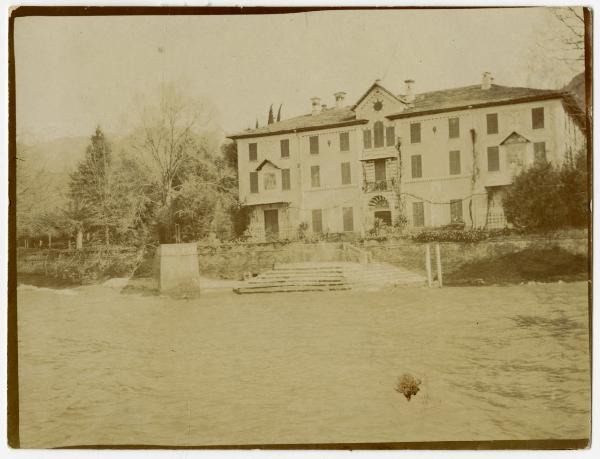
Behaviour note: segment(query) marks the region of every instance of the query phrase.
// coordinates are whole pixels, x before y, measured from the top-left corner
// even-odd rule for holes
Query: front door
[[[264,210],[265,235],[267,239],[277,239],[279,231],[278,218],[278,209],[273,209],[271,210]]]
[[[375,211],[373,216],[377,219],[381,219],[386,225],[391,226],[392,222],[391,211]]]

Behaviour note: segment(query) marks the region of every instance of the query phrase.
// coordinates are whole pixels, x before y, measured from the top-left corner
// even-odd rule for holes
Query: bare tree
[[[567,7],[565,8],[555,8],[551,10],[554,16],[563,29],[559,31],[557,29],[557,37],[563,45],[556,50],[564,52],[562,56],[556,58],[565,61],[584,61],[585,57],[585,28],[583,12],[582,8]]]
[[[140,125],[135,135],[133,146],[142,156],[142,163],[147,166],[151,182],[147,185],[154,189],[158,212],[159,232],[163,241],[171,241],[173,228],[173,201],[181,188],[185,165],[206,146],[202,140],[203,134],[211,129],[215,113],[211,104],[204,99],[190,97],[180,86],[170,83],[160,86],[156,101],[142,105],[138,103],[140,119]]]

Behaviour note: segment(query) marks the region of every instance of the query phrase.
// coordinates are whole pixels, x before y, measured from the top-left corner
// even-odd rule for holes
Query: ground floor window
[[[320,209],[314,209],[316,210],[312,210],[312,228],[313,232],[318,233],[322,233],[323,230],[322,225],[322,210]]]
[[[351,207],[344,207],[343,210],[343,230],[346,231],[352,231],[354,230],[353,221],[353,208]]]
[[[412,204],[413,210],[413,226],[420,227],[424,226],[424,203],[422,202],[415,202]]]
[[[534,145],[534,158],[535,162],[546,162],[546,151],[545,142],[535,142]]]
[[[450,203],[451,222],[454,223],[463,221],[463,217],[462,200],[458,199],[456,200],[451,200]]]

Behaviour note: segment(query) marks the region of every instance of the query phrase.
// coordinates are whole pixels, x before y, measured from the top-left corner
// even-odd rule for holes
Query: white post
[[[436,243],[436,257],[437,271],[438,283],[439,287],[443,287],[442,278],[442,273],[441,260],[440,247],[439,243]]]
[[[428,286],[432,288],[432,282],[431,261],[431,257],[430,248],[429,244],[426,244],[425,249],[426,247],[425,260],[427,274]]]

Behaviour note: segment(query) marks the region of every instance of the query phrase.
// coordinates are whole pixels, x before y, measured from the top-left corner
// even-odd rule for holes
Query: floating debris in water
[[[397,385],[395,389],[398,392],[404,395],[408,401],[419,392],[420,388],[421,380],[409,374],[404,374],[398,381]]]

